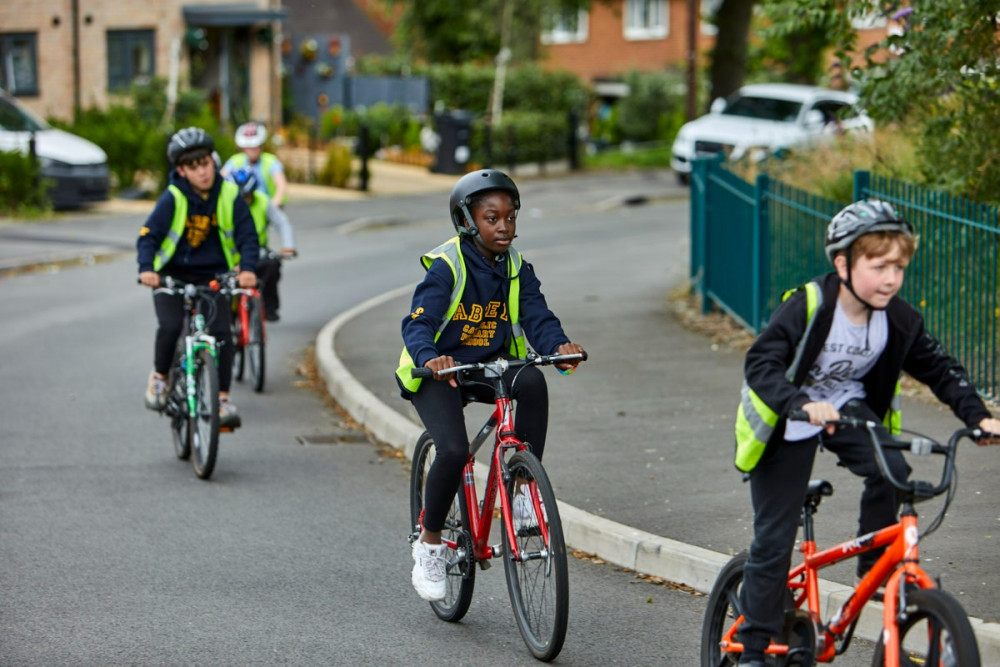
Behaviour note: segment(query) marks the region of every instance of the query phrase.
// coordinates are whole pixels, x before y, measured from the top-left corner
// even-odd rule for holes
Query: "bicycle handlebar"
[[[862,428],[868,432],[880,471],[887,481],[898,491],[911,495],[917,500],[928,499],[939,495],[950,487],[954,476],[955,460],[958,443],[961,439],[966,437],[975,440],[990,436],[979,428],[960,428],[951,435],[947,445],[943,445],[928,437],[914,432],[912,440],[881,439],[876,430],[879,424],[873,421],[843,415],[839,419],[825,422],[825,424],[839,427]],[[941,479],[937,485],[922,480],[901,481],[894,475],[885,458],[885,449],[908,451],[914,455],[923,456],[938,454],[946,457]],[[794,421],[809,421],[809,416],[804,410],[793,410],[788,415],[788,419]]]
[[[532,353],[523,359],[498,359],[494,361],[459,365],[439,371],[437,375],[444,375],[473,370],[482,370],[488,375],[498,376],[508,369],[532,365],[540,366],[556,364],[564,361],[581,360],[587,360],[588,356],[586,352],[561,355],[557,354],[551,355],[539,355]],[[435,373],[432,369],[425,367],[418,367],[411,370],[411,377],[424,379],[433,377]]]

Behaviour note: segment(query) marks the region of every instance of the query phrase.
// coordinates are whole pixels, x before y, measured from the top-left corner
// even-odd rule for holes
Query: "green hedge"
[[[37,167],[28,156],[18,152],[0,151],[0,213],[21,215],[48,210],[52,208],[43,184],[39,182]]]

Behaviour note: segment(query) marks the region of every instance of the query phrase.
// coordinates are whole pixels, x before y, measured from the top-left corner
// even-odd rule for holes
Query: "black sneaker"
[[[219,426],[223,429],[234,429],[241,426],[241,420],[236,407],[230,400],[220,400],[219,406],[220,408],[220,419]]]

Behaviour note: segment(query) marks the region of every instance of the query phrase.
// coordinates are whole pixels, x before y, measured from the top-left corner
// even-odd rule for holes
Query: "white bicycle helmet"
[[[860,236],[870,233],[882,231],[899,232],[912,237],[914,232],[911,224],[899,215],[889,203],[876,199],[865,199],[853,203],[844,208],[833,217],[827,228],[825,249],[828,259],[832,262],[835,255],[840,251],[848,249]]]
[[[235,143],[240,148],[255,148],[263,145],[267,137],[266,129],[263,124],[254,122],[249,122],[241,125],[237,128],[235,136]]]

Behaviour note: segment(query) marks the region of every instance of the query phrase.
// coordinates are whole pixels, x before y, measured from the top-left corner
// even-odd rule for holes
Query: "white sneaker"
[[[165,404],[167,390],[167,386],[165,377],[152,370],[149,377],[147,388],[145,395],[145,406],[151,410],[161,410]]]
[[[528,489],[528,485],[521,486],[521,492],[517,493],[513,501],[513,522],[515,531],[520,531],[524,529],[538,528],[538,522]],[[547,519],[545,512],[544,503],[540,501],[543,513],[543,517]]]
[[[412,546],[412,555],[415,563],[412,571],[411,582],[420,597],[428,601],[439,601],[444,599],[446,595],[446,562],[444,556],[446,545],[431,545],[418,540]]]

